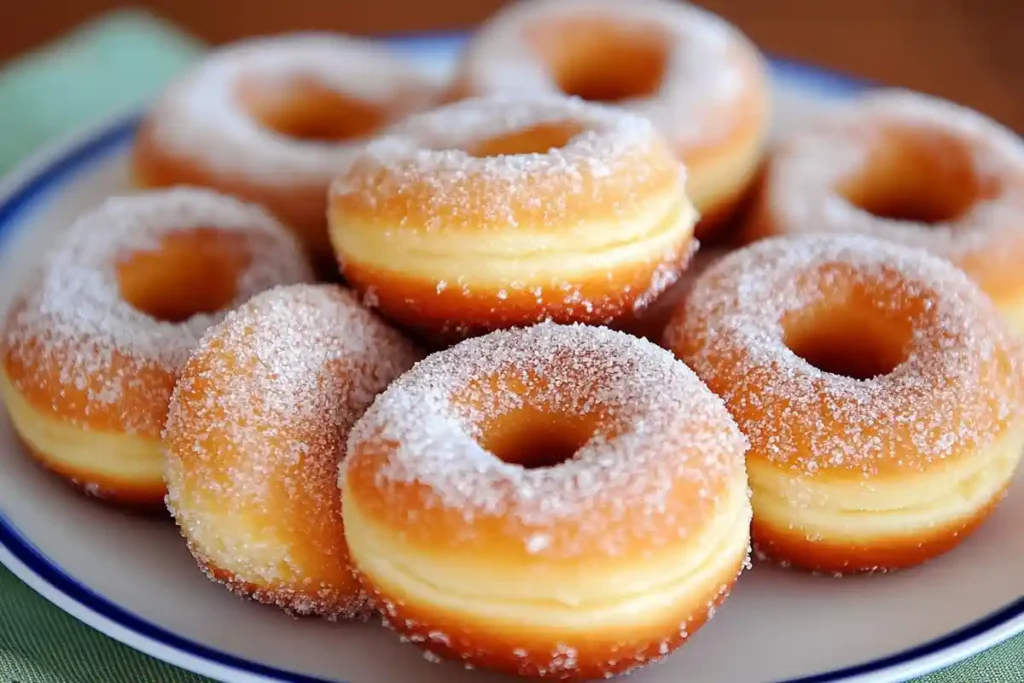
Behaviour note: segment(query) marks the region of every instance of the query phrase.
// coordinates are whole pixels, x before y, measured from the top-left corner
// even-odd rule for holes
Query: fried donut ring
[[[744,464],[745,440],[723,405],[686,366],[650,342],[604,328],[544,323],[531,328],[490,333],[428,357],[381,395],[353,430],[341,476],[344,518],[353,563],[393,627],[431,654],[516,674],[555,679],[588,679],[624,672],[664,656],[691,636],[723,601],[748,558],[750,510]]]
[[[169,88],[146,116],[135,142],[132,162],[135,181],[146,188],[189,183],[213,188],[263,205],[297,232],[316,259],[334,262],[326,232],[326,191],[336,170],[347,163],[355,144],[409,113],[428,106],[434,96],[433,83],[411,65],[364,39],[331,34],[299,33],[290,35],[249,39],[218,49]]]
[[[273,289],[250,300],[207,334],[185,366],[171,402],[166,431],[168,504],[195,558],[208,575],[234,592],[297,614],[356,619],[369,613],[365,596],[349,568],[336,470],[352,424],[390,380],[410,367],[418,356],[412,345],[361,307],[351,293],[330,285],[297,285]]]
[[[365,302],[429,342],[446,343],[498,329],[544,321],[606,324],[644,308],[678,277],[690,253],[695,212],[685,194],[685,170],[649,122],[634,115],[558,95],[529,99],[498,97],[468,100],[413,116],[392,133],[369,144],[332,186],[329,203],[330,233],[345,279],[363,294]]]
[[[689,169],[688,194],[702,217],[695,232],[699,240],[709,237],[734,211],[751,188],[763,155],[770,119],[770,99],[766,66],[756,47],[737,29],[718,16],[690,4],[668,0],[537,0],[509,4],[474,34],[460,61],[452,98],[503,93],[526,94],[560,92],[593,101],[611,102],[650,118],[665,135]]]
[[[179,371],[203,332],[229,309],[273,285],[311,280],[312,274],[298,243],[287,230],[260,208],[205,190],[183,188],[110,199],[78,218],[11,307],[3,334],[0,391],[14,426],[32,454],[47,467],[97,497],[134,506],[161,507],[165,491],[160,436],[165,423],[170,396]]]
[[[818,232],[859,233],[925,249],[954,262],[978,282],[1017,331],[1024,332],[1024,277],[1019,266],[1024,257],[1024,143],[1012,132],[976,112],[925,95],[889,89],[872,92],[836,110],[815,117],[782,139],[768,162],[763,190],[743,237],[748,241],[776,234]]]
[[[901,568],[920,563],[953,548],[987,517],[1012,480],[1024,446],[1024,381],[1021,345],[977,286],[948,262],[921,251],[862,236],[810,235],[763,240],[726,257],[701,276],[668,332],[667,345],[696,371],[712,390],[722,397],[751,443],[747,461],[754,506],[753,536],[756,549],[771,558],[814,570],[842,573]]]

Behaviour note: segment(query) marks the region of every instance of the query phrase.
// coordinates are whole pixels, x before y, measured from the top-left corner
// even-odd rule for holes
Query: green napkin
[[[166,84],[167,80],[203,52],[200,44],[144,13],[125,11],[103,16],[53,46],[10,63],[0,73],[0,173],[6,170],[45,143],[88,122],[146,100]],[[207,679],[169,666],[120,644],[67,615],[30,590],[4,568],[0,567],[0,683],[206,683]],[[1020,636],[985,652],[914,683],[1024,683],[1024,636]]]
[[[32,53],[6,65],[0,73],[0,174],[8,170],[25,156],[59,136],[103,116],[141,103],[159,91],[169,79],[202,52],[202,46],[196,41],[141,12],[127,10],[106,15],[88,24],[47,49]]]

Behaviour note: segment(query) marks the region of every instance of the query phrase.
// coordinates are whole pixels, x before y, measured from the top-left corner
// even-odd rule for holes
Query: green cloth
[[[122,12],[102,17],[53,46],[7,65],[0,77],[0,172],[8,169],[39,146],[87,122],[149,98],[173,75],[202,52],[199,44],[143,13]],[[4,568],[0,567],[0,683],[204,683],[207,679],[176,669],[120,644],[72,618],[31,591]],[[914,683],[1024,683],[1024,635]]]
[[[8,170],[27,155],[56,138],[98,118],[141,103],[158,92],[170,78],[202,52],[198,42],[140,12],[126,10],[106,15],[43,50],[32,53],[4,66],[0,74],[0,175]]]

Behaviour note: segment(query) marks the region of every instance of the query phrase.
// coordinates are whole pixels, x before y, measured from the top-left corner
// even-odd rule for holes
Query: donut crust
[[[652,343],[606,329],[545,323],[468,340],[429,358],[391,385],[355,427],[340,476],[346,527],[354,565],[392,628],[432,654],[524,676],[578,680],[623,673],[668,654],[699,628],[728,593],[749,553],[749,500],[742,456],[745,446],[723,406],[685,366]],[[581,444],[567,460],[551,456]]]
[[[705,271],[667,328],[665,343],[723,398],[752,444],[747,459],[754,513],[752,534],[757,552],[776,561],[816,571],[852,573],[899,569],[923,562],[955,547],[984,521],[1001,499],[1019,467],[1024,444],[1024,379],[1021,375],[1022,346],[975,283],[949,263],[921,251],[862,236],[809,235],[769,238],[734,252]]]

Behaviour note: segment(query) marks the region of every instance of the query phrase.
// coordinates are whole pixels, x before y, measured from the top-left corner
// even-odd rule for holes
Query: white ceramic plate
[[[343,681],[351,683],[443,683],[499,681],[500,677],[447,664],[430,665],[415,650],[381,627],[292,620],[276,610],[242,601],[206,579],[197,569],[171,522],[125,516],[74,494],[24,456],[6,419],[0,420],[0,560],[42,595],[102,632],[168,662],[225,681]],[[889,575],[836,579],[758,566],[740,578],[734,593],[714,619],[674,656],[629,678],[637,683],[885,682],[902,681],[946,665],[1024,630],[1024,537],[1018,526],[1024,515],[1024,475],[1008,499],[981,530],[952,553],[919,569]],[[14,175],[0,192],[0,310],[4,310],[26,267],[74,215],[110,194],[127,190],[125,159],[137,118],[128,115],[72,137]],[[774,63],[779,126],[791,125],[798,112],[851,95],[858,83],[793,63]],[[460,39],[456,36],[406,37],[394,43],[440,71],[449,66]]]

